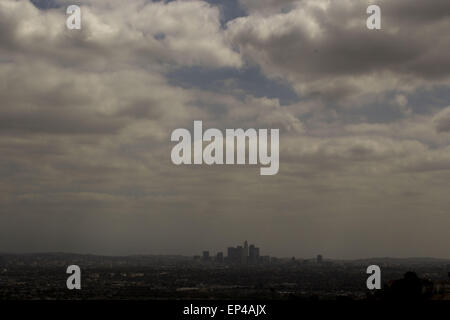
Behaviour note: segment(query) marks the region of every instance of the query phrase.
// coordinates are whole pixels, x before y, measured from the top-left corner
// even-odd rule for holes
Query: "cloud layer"
[[[246,239],[259,244],[266,254],[309,257],[319,252],[333,257],[394,256],[448,256],[450,152],[450,35],[449,1],[378,1],[382,9],[382,31],[370,31],[365,28],[367,1],[266,1],[240,0],[245,15],[223,23],[223,8],[201,1],[82,1],[82,30],[65,29],[65,8],[70,2],[59,0],[55,8],[40,9],[29,1],[2,0],[0,4],[0,230],[0,251],[72,251],[120,254],[143,253],[172,253],[193,254],[203,249],[218,250]],[[193,120],[202,120],[205,128],[280,128],[280,174],[261,178],[258,167],[175,167],[170,160],[170,133],[176,128],[192,129]],[[298,93],[295,102],[283,96],[283,86]],[[263,92],[248,89],[274,83]],[[208,75],[219,80],[207,84]]]

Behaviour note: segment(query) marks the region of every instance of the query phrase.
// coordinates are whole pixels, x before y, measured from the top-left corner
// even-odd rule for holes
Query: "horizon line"
[[[125,257],[148,256],[166,256],[193,257],[199,255],[172,254],[161,254],[147,253],[145,254],[141,253],[131,254],[119,254],[115,255],[111,254],[86,253],[74,252],[51,251],[27,252],[6,252],[0,251],[0,255],[36,255],[55,254],[78,255],[90,256],[107,257]],[[397,259],[401,260],[416,259],[424,259],[441,260],[450,261],[450,258],[446,258],[427,256],[412,256],[406,257],[384,256],[379,256],[377,257],[351,258],[343,258],[327,257],[323,257],[324,260],[349,261],[366,260],[389,259]],[[291,256],[275,256],[265,255],[272,257],[282,259],[291,259],[293,258],[301,260],[307,260],[316,259],[316,257],[307,258]]]

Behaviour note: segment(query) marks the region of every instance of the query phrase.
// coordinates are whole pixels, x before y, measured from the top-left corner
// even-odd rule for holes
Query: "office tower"
[[[216,262],[221,263],[223,263],[224,258],[223,257],[223,252],[218,252],[216,256]]]
[[[249,256],[249,248],[247,240],[245,240],[244,245],[244,256],[247,257]]]
[[[237,246],[237,262],[241,264],[242,264],[246,261],[245,252],[245,248],[242,246]]]
[[[227,260],[230,263],[235,263],[244,264],[253,263],[251,264],[257,263],[260,259],[259,252],[259,248],[255,247],[253,244],[249,246],[247,239],[243,246],[229,247],[227,250],[228,255]]]
[[[243,254],[241,259],[241,263],[243,264],[247,264],[248,263],[249,249],[248,243],[247,240],[245,240],[243,250]]]
[[[248,251],[248,244],[246,249],[246,246],[245,248],[246,243],[245,242],[244,246],[239,246],[237,247],[239,252],[239,262],[242,264],[246,264],[247,262],[247,256],[246,252]]]
[[[202,260],[205,261],[209,261],[209,251],[203,251]]]
[[[229,260],[231,260],[234,255],[234,249],[236,248],[232,247],[228,247],[227,252],[228,261]]]
[[[231,263],[235,263],[239,262],[239,258],[240,258],[238,251],[238,249],[234,247],[229,247],[228,250],[228,262]]]
[[[256,264],[257,260],[257,249],[254,245],[250,245],[249,248],[249,252],[248,263],[251,264]]]

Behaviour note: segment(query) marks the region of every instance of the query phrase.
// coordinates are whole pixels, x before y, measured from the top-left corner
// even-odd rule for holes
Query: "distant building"
[[[248,246],[248,242],[246,241],[245,240],[244,245],[242,248],[241,255],[241,264],[247,264],[248,260],[248,250],[249,250]]]
[[[259,255],[259,248],[255,247],[254,245],[250,245],[249,247],[249,251],[248,262],[250,264],[254,264],[258,263],[260,258]]]
[[[271,256],[265,255],[267,256],[262,256],[261,259],[260,259],[263,264],[269,264],[271,260],[270,257]]]
[[[223,263],[224,259],[223,252],[218,252],[216,256],[216,262],[221,263]]]
[[[323,262],[323,256],[319,254],[320,255],[317,255],[316,261],[318,264],[322,264]]]
[[[247,240],[245,240],[244,245],[244,256],[247,257],[249,256],[249,248]]]
[[[235,248],[233,247],[228,247],[227,252],[227,257],[230,259],[234,254]]]
[[[233,247],[229,247],[228,250],[228,262],[231,263],[239,263],[240,261],[240,257],[239,253],[238,248]]]
[[[243,246],[231,247],[228,248],[227,253],[228,253],[227,260],[228,263],[245,265],[248,264],[257,264],[260,260],[260,253],[259,248],[252,244],[250,246],[247,241],[245,241]]]
[[[276,257],[270,257],[270,263],[272,264],[276,264],[280,262],[280,259]]]
[[[203,251],[202,260],[205,261],[209,261],[210,259],[209,251]]]

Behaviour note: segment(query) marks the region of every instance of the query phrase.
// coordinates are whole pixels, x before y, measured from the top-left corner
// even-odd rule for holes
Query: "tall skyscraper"
[[[228,248],[227,253],[228,253],[227,260],[228,263],[239,264],[254,264],[260,261],[260,253],[259,249],[254,244],[249,245],[246,239],[243,246],[231,247]]]
[[[249,246],[249,250],[248,263],[252,264],[256,264],[259,260],[259,248],[255,247],[253,244]]]
[[[209,251],[203,251],[202,260],[205,261],[209,261]]]
[[[237,253],[237,255],[240,262],[242,262],[242,259],[244,255],[244,248],[242,246],[238,246],[236,247]]]
[[[228,262],[231,263],[236,263],[240,262],[240,253],[238,249],[239,248],[233,247],[229,247],[228,250]]]
[[[241,264],[247,264],[248,260],[248,255],[249,249],[247,239],[244,243],[244,246],[242,251],[241,260]]]

